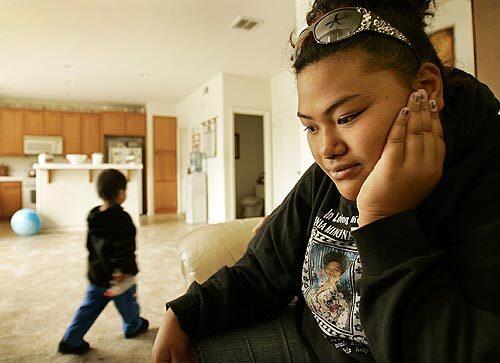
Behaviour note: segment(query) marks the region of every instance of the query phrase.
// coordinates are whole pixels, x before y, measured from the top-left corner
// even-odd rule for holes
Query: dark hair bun
[[[412,13],[420,19],[424,23],[426,23],[426,17],[434,17],[435,5],[435,0],[387,0],[373,1],[373,0],[369,2],[374,4],[373,10],[379,9],[390,8],[397,9],[406,13]]]
[[[383,0],[377,3],[384,5],[384,3],[397,3],[402,5],[416,10],[422,13],[430,11],[435,5],[435,0]]]
[[[325,14],[338,8],[345,7],[364,7],[370,10],[378,11],[390,10],[397,11],[411,16],[412,12],[421,23],[426,24],[426,18],[434,16],[435,4],[435,0],[315,0],[306,18],[308,26]]]

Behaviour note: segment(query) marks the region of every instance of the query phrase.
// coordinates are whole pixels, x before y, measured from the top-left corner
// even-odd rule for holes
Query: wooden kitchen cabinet
[[[58,111],[43,111],[42,118],[42,135],[51,136],[62,136],[62,119],[61,121],[62,112]]]
[[[0,156],[23,156],[23,139],[24,135],[43,136],[63,136],[64,153],[82,153],[90,155],[94,152],[102,152],[104,148],[104,136],[146,136],[146,115],[138,113],[115,112],[91,113],[67,112],[48,110],[18,109],[0,109]]]
[[[103,112],[101,115],[103,135],[112,136],[146,136],[146,117],[144,114],[119,112]]]
[[[9,218],[17,211],[22,208],[22,193],[21,182],[0,182],[0,218]]]
[[[23,156],[23,122],[25,114],[23,110],[13,109],[0,109],[0,155],[5,156]]]
[[[45,111],[31,110],[27,109],[29,110],[24,110],[25,116],[23,126],[23,135],[49,136],[60,136],[62,133],[61,111]]]
[[[81,152],[81,128],[80,113],[74,112],[63,112],[61,116],[62,124],[62,130],[64,153],[67,154],[77,154]]]
[[[146,136],[146,115],[138,113],[125,113],[125,134],[128,136]]]
[[[101,112],[102,133],[103,135],[116,136],[121,136],[125,135],[125,114],[121,112]]]
[[[80,153],[90,155],[95,152],[102,152],[103,148],[101,127],[100,118],[99,114],[87,113],[80,113],[81,118],[80,120],[81,124]]]
[[[32,110],[23,110],[25,114],[23,125],[23,134],[26,135],[38,135],[36,136],[42,135],[43,130],[42,121],[43,116],[42,111]]]

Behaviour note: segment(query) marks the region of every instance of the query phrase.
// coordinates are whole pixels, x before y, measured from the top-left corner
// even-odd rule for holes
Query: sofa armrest
[[[242,257],[247,248],[247,246],[253,235],[252,229],[261,221],[261,217],[244,219],[223,223],[203,226],[189,233],[180,240],[177,247],[181,258],[181,270],[187,285],[195,281],[202,283],[209,277],[224,265],[231,266]]]

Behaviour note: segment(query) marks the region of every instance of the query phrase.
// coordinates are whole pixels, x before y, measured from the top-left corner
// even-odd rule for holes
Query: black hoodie
[[[272,214],[268,222],[252,240],[245,255],[231,268],[223,267],[203,284],[193,283],[186,294],[169,303],[184,330],[195,340],[214,333],[270,318],[279,314],[295,295],[300,297],[300,321],[305,342],[313,356],[324,362],[500,362],[500,215],[500,137],[499,102],[487,87],[462,71],[454,70],[450,75],[442,118],[446,148],[445,166],[442,179],[436,188],[416,210],[407,211],[376,221],[357,230],[357,205],[342,198],[331,179],[315,164],[307,171],[284,201]],[[326,269],[330,261],[336,261],[342,274],[332,289],[324,290]]]
[[[136,275],[138,271],[137,265],[135,259],[135,252],[136,246],[135,242],[136,230],[134,225],[128,213],[124,211],[120,205],[116,204],[103,211],[99,211],[99,206],[92,209],[87,219],[88,223],[87,248],[89,252],[88,261],[88,277],[91,283],[97,286],[106,288],[110,287],[113,272],[118,271],[124,274]]]

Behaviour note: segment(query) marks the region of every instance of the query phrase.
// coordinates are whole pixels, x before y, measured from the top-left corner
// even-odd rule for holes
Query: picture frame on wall
[[[455,46],[454,27],[450,27],[435,31],[429,35],[429,39],[436,50],[436,52],[443,65],[451,67],[455,67]]]
[[[240,159],[240,135],[239,133],[235,133],[235,159]]]
[[[191,147],[191,151],[194,152],[200,152],[201,150],[201,136],[199,132],[197,132],[193,131],[192,134]]]
[[[202,137],[203,151],[206,158],[211,158],[216,156],[217,142],[216,136],[217,126],[216,117],[202,123]]]

